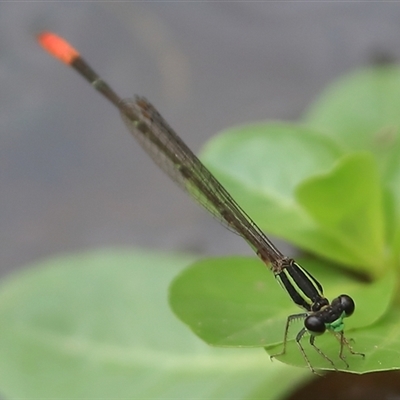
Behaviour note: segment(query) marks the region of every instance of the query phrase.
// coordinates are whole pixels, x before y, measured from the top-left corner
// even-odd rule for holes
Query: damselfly
[[[168,124],[153,106],[144,97],[137,97],[133,100],[125,100],[120,98],[104,80],[93,70],[73,47],[63,39],[52,33],[44,32],[38,38],[41,45],[51,54],[73,68],[120,111],[122,118],[129,130],[155,162],[182,188],[186,191],[201,205],[216,217],[222,223],[245,239],[264,263],[271,269],[279,283],[287,292],[294,303],[302,308],[304,312],[289,316],[285,327],[282,352],[273,356],[283,355],[286,351],[289,327],[292,321],[299,318],[304,318],[304,326],[298,333],[295,339],[304,359],[311,371],[315,372],[302,345],[302,339],[306,333],[310,334],[309,344],[336,370],[332,360],[319,348],[315,345],[315,337],[327,331],[332,332],[340,342],[339,358],[348,366],[343,352],[345,345],[352,354],[364,355],[353,350],[344,334],[344,318],[351,316],[355,309],[355,303],[349,295],[342,294],[330,302],[324,297],[322,285],[309,273],[292,259],[283,255],[194,154]]]

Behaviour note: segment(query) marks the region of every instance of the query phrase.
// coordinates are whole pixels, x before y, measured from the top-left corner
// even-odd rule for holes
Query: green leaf
[[[355,72],[338,80],[328,87],[315,103],[311,106],[304,119],[307,125],[324,133],[333,139],[339,141],[344,147],[350,151],[366,150],[371,152],[381,160],[380,166],[383,167],[382,162],[390,153],[394,145],[399,139],[400,115],[400,67],[391,65],[378,68],[373,68]]]
[[[273,276],[259,260],[246,258],[222,258],[198,261],[179,275],[173,282],[170,289],[170,304],[177,316],[191,328],[193,332],[208,343],[217,346],[260,347],[269,347],[282,343],[285,324],[288,316],[299,312],[287,295],[274,280]],[[327,298],[331,299],[341,294],[346,293],[352,296],[357,306],[354,315],[346,320],[346,332],[373,324],[386,312],[392,299],[396,284],[393,270],[373,284],[362,284],[318,262],[304,259],[299,262],[325,286]],[[304,361],[298,351],[290,344],[286,355],[278,359],[291,364],[305,366]],[[338,352],[338,342],[330,335],[325,335],[317,340],[325,350],[326,342],[329,355],[331,349]],[[302,326],[301,320],[291,328],[289,337],[291,341]],[[318,368],[331,368],[326,362],[310,357]],[[351,371],[357,371],[360,367],[358,363],[351,365]],[[281,347],[271,349],[272,354],[280,352]],[[361,347],[360,351],[368,353],[368,349]],[[368,329],[364,329],[362,334],[368,334]],[[307,354],[310,350],[306,344]],[[369,344],[373,347],[372,340]]]
[[[139,251],[109,250],[57,258],[36,264],[3,282],[0,291],[0,390],[5,399],[101,399],[192,399],[205,398],[224,399],[229,398],[246,399],[267,398],[276,399],[289,392],[304,378],[306,371],[292,368],[279,363],[271,363],[264,352],[253,349],[216,349],[206,346],[175,319],[168,307],[166,299],[168,282],[194,257],[161,254]],[[279,376],[290,374],[290,380],[279,381]]]
[[[220,346],[235,346],[262,347],[282,341],[282,327],[287,316],[293,308],[287,297],[263,263],[254,258],[234,257],[226,257],[201,260],[182,272],[173,282],[170,289],[170,305],[177,316],[184,322],[201,338],[210,344]]]
[[[235,346],[264,347],[282,342],[284,325],[288,316],[298,312],[288,296],[276,282],[273,275],[261,261],[252,258],[238,257],[225,257],[200,260],[182,272],[173,282],[170,289],[170,303],[173,310],[196,334],[208,343],[220,346]],[[372,324],[386,311],[394,290],[393,276],[380,280],[373,284],[362,284],[318,261],[307,259],[300,259],[300,264],[321,282],[325,288],[325,293],[330,299],[346,292],[356,299],[357,308],[367,309],[369,313],[357,312],[359,316],[353,316],[346,323],[353,329]],[[369,297],[372,293],[380,296],[379,303]]]
[[[317,253],[329,258],[345,264],[351,264],[361,271],[376,274],[382,274],[382,269],[386,267],[384,253],[384,220],[381,188],[376,161],[370,153],[352,153],[342,158],[331,171],[310,178],[304,181],[298,186],[296,193],[298,201],[321,227],[325,236],[315,237]]]
[[[303,181],[311,176],[331,169],[334,164],[343,154],[342,150],[332,141],[307,129],[293,125],[276,123],[274,124],[256,124],[230,129],[209,142],[202,155],[202,160],[225,186],[239,204],[262,229],[281,237],[304,249],[316,251],[314,237],[323,234],[313,220],[298,203],[295,197],[295,189]]]

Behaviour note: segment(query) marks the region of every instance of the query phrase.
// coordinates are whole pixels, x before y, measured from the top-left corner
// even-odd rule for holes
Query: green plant
[[[184,269],[195,260],[192,256],[156,254],[116,249],[62,257],[38,264],[3,282],[0,293],[0,390],[6,398],[83,398],[144,399],[239,398],[243,399],[280,398],[300,382],[312,377],[308,370],[270,361],[263,348],[272,354],[280,351],[286,317],[296,312],[292,302],[276,283],[271,272],[257,258],[233,257],[201,260]],[[349,372],[359,373],[399,368],[400,329],[399,300],[395,295],[398,283],[400,240],[400,151],[398,129],[400,121],[400,70],[397,66],[360,71],[334,84],[311,109],[300,125],[279,123],[255,124],[228,130],[208,144],[202,158],[238,202],[262,228],[289,241],[307,253],[298,259],[323,285],[328,299],[346,292],[356,300],[356,313],[346,320],[346,335],[355,339],[354,348],[366,354],[365,360],[348,354]],[[174,276],[170,291],[170,303],[174,312],[203,340],[215,346],[246,347],[241,349],[216,349],[205,345],[174,319],[166,304],[167,286]],[[337,357],[338,342],[326,333],[317,342],[341,370],[346,368]],[[278,359],[288,364],[304,366],[304,361],[291,339],[286,354]],[[330,365],[305,344],[308,355],[316,368],[329,369]],[[276,379],[285,375],[291,379]]]
[[[366,360],[348,355],[349,371],[359,373],[398,368],[400,364],[392,351],[400,345],[398,319],[398,303],[393,294],[398,284],[400,211],[400,149],[399,145],[400,107],[400,69],[392,66],[358,72],[335,83],[309,111],[301,126],[278,123],[259,124],[231,129],[220,135],[208,144],[202,158],[243,207],[262,228],[285,239],[314,256],[300,259],[301,263],[325,286],[328,299],[347,292],[354,297],[357,305],[355,315],[346,320],[347,335],[355,337],[355,350],[366,353]],[[175,280],[171,288],[171,305],[176,314],[201,338],[212,345],[249,347],[265,347],[270,354],[278,354],[285,317],[292,313],[290,302],[265,279],[261,263],[238,260],[204,260],[195,264]],[[337,358],[337,343],[334,337],[325,336],[317,339],[318,345],[333,359]],[[305,365],[292,342],[287,353],[279,359],[293,365]],[[309,347],[312,364],[318,368],[331,369],[324,359]],[[347,370],[338,360],[337,368]],[[366,285],[361,276],[371,282]]]

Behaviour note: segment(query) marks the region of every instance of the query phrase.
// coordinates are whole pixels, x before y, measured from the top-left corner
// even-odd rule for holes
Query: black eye
[[[348,317],[352,315],[355,309],[355,304],[352,298],[347,295],[340,295],[338,298],[343,311],[344,311],[346,317]]]
[[[315,315],[310,315],[304,320],[304,324],[307,330],[313,335],[320,335],[324,333],[326,329],[326,328],[325,324],[321,318]]]

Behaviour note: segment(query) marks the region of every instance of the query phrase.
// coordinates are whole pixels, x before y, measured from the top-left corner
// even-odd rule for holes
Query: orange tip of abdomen
[[[67,41],[55,34],[50,32],[42,32],[37,38],[42,47],[52,55],[67,64],[71,64],[79,55],[78,51],[73,48]]]

